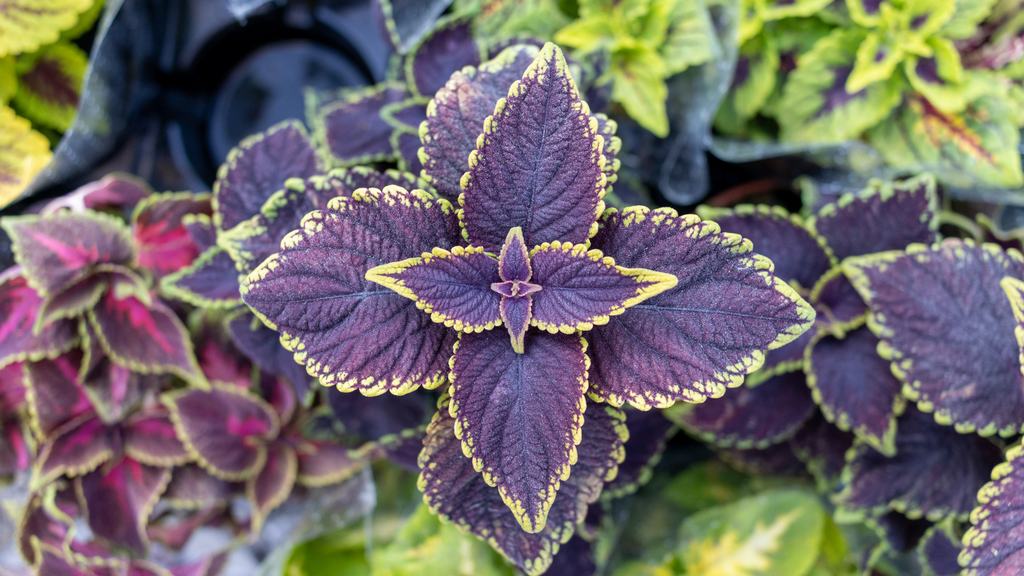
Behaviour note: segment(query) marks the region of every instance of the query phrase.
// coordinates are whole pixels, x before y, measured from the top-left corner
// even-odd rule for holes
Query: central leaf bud
[[[515,280],[491,284],[491,289],[504,297],[520,297],[527,296],[541,290],[541,286],[527,282]]]

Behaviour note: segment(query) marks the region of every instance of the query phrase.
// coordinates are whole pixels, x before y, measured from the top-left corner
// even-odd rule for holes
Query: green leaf
[[[707,7],[703,0],[676,1],[668,18],[669,25],[666,37],[660,49],[660,53],[664,61],[667,75],[671,75],[681,72],[691,66],[702,64],[714,58],[716,38],[713,24]]]
[[[635,26],[637,30],[635,37],[642,44],[646,46],[656,48],[664,43],[671,22],[670,18],[677,10],[675,5],[679,3],[675,0],[651,0],[645,12],[636,19]]]
[[[61,31],[70,29],[77,23],[80,14],[86,11],[92,4],[92,0],[5,0],[0,8],[0,57],[35,50],[41,46],[56,41]]]
[[[760,9],[761,17],[766,21],[771,21],[786,18],[812,16],[831,4],[833,0],[764,0],[763,4]]]
[[[741,47],[736,70],[732,85],[715,118],[715,127],[725,133],[738,133],[742,131],[746,122],[755,116],[773,92],[780,63],[779,54],[771,37],[762,34],[748,41]]]
[[[938,38],[930,38],[927,43],[935,50],[933,56],[928,58],[910,57],[905,63],[905,72],[913,87],[940,110],[954,113],[963,111],[969,101],[986,92],[986,83],[976,76],[983,73],[965,74],[958,51],[950,40]]]
[[[643,127],[662,139],[668,135],[669,126],[665,102],[668,92],[667,86],[664,80],[665,66],[660,56],[651,49],[638,49],[615,55],[620,57],[613,57],[611,74],[613,78],[612,99],[621,104],[629,115]]]
[[[847,92],[852,94],[860,91],[874,83],[891,78],[899,63],[903,61],[905,54],[904,49],[889,39],[887,35],[877,32],[870,32],[857,49],[854,67],[847,80],[845,87]]]
[[[577,20],[557,32],[554,37],[554,41],[558,44],[579,50],[585,53],[607,48],[612,45],[615,32],[615,28],[609,17],[603,13],[593,16]]]
[[[48,46],[33,54],[19,57],[16,66],[19,73],[18,89],[11,104],[22,115],[39,125],[61,131],[67,130],[73,122],[77,112],[83,78],[88,64],[88,57],[80,48],[68,42],[62,41]]]
[[[948,38],[961,39],[968,38],[976,33],[978,26],[990,13],[997,0],[956,0],[955,10],[949,21],[947,21],[940,31],[941,35]]]
[[[681,532],[684,542],[679,554],[688,574],[706,576],[805,576],[815,564],[821,545],[825,514],[817,497],[811,494],[794,490],[768,492],[744,499],[729,505],[709,509],[691,516],[683,524]]]
[[[14,111],[6,106],[0,105],[0,208],[15,200],[21,192],[31,181],[49,162],[52,156],[49,143],[45,136],[33,130],[28,121],[15,115]]]
[[[756,35],[762,30],[764,23],[763,17],[758,9],[756,0],[741,0],[740,5],[740,11],[741,17],[738,29],[738,40],[740,44],[744,43],[748,40]]]
[[[868,140],[893,167],[910,171],[932,170],[944,181],[957,186],[970,187],[979,184],[999,187],[1016,188],[1024,184],[1019,150],[1020,133],[1013,121],[1013,109],[999,97],[986,95],[978,99],[959,114],[943,113],[922,96],[910,96],[896,111],[890,120],[879,125],[867,133]]]
[[[560,11],[555,0],[483,0],[476,3],[475,8],[468,9],[463,13],[476,14],[474,25],[478,37],[492,41],[517,37],[552,38],[556,31],[570,23],[570,19]]]
[[[91,7],[80,15],[77,23],[71,28],[65,31],[61,35],[61,39],[66,40],[74,40],[87,32],[91,29],[102,14],[107,0],[94,0]]]
[[[17,76],[15,70],[15,60],[13,56],[0,58],[0,105],[7,105],[17,91],[18,83]]]

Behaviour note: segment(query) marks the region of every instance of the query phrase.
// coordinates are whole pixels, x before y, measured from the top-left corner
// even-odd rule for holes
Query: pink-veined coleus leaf
[[[76,480],[86,508],[84,512],[93,533],[115,544],[129,548],[138,554],[145,554],[149,541],[146,531],[149,515],[171,478],[171,469],[143,464],[129,457],[123,457],[117,461],[93,471]]]
[[[407,82],[417,95],[433,97],[436,92],[441,89],[452,75],[467,66],[476,66],[480,64],[484,47],[473,38],[473,27],[471,18],[456,18],[434,27],[410,52],[406,57],[405,70]]]
[[[66,318],[71,319],[82,316],[89,310],[95,307],[110,285],[110,273],[97,271],[89,274],[83,278],[69,285],[62,290],[44,299],[39,310],[33,331],[37,333],[45,329],[55,321]],[[121,266],[112,265],[121,271],[134,275],[129,269]]]
[[[199,365],[207,380],[230,384],[242,389],[248,389],[252,384],[252,365],[248,358],[238,349],[223,319],[216,315],[203,316],[192,329],[192,339]]]
[[[43,215],[62,209],[69,209],[76,212],[83,212],[87,210],[106,211],[110,210],[119,211],[135,206],[153,192],[145,181],[133,175],[122,173],[112,173],[96,181],[85,185],[68,194],[51,201],[42,211]]]
[[[116,431],[106,425],[92,413],[87,413],[69,421],[52,432],[52,437],[42,444],[35,466],[33,484],[39,488],[63,475],[71,477],[79,476],[90,472],[116,456]]]
[[[122,446],[124,454],[136,461],[150,466],[159,467],[181,466],[192,460],[192,456],[177,435],[175,426],[164,410],[148,410],[134,415],[120,425]]]
[[[0,476],[9,476],[21,471],[28,470],[32,462],[33,454],[27,428],[23,426],[18,418],[0,418]]]
[[[139,266],[153,273],[157,279],[190,265],[198,256],[201,251],[182,222],[185,216],[191,214],[210,214],[212,209],[209,194],[175,193],[151,195],[136,206],[131,219],[132,229],[138,252],[137,258]]]
[[[83,338],[84,357],[79,373],[79,382],[93,408],[103,421],[109,424],[120,422],[127,414],[135,409],[148,391],[158,388],[163,382],[164,378],[158,375],[139,374],[111,360],[104,352],[92,327],[86,322],[80,322],[80,328]]]
[[[15,362],[0,368],[0,418],[14,415],[25,405],[26,389],[24,369],[24,363]]]
[[[459,231],[454,209],[446,200],[436,199],[420,191],[408,192],[394,186],[382,190],[370,189],[331,201],[327,209],[308,214],[301,229],[284,238],[282,251],[270,258],[248,276],[242,287],[244,301],[271,327],[281,332],[281,342],[322,384],[346,391],[360,390],[363,394],[407,393],[419,387],[435,388],[445,380],[455,333],[431,321],[412,301],[365,279],[366,271],[376,266],[413,257],[436,248],[450,249],[459,242]],[[324,267],[324,257],[333,263]]]
[[[529,575],[541,574],[549,567],[558,549],[572,537],[576,524],[585,518],[588,506],[599,497],[604,482],[613,477],[623,457],[623,446],[628,434],[620,411],[603,405],[593,405],[587,411],[588,415],[573,472],[562,484],[551,507],[546,525],[536,533],[524,532],[513,513],[502,504],[498,491],[486,483],[463,454],[461,444],[456,436],[456,422],[449,414],[447,398],[443,398],[433,421],[429,427],[420,458],[421,473],[419,485],[431,510],[465,530],[484,540]]]
[[[73,350],[55,359],[26,363],[24,367],[24,382],[27,389],[27,397],[33,430],[41,439],[50,437],[60,426],[79,416],[92,412],[93,408],[79,381],[79,371],[83,357],[80,351]]]
[[[392,149],[390,139],[393,129],[381,116],[380,112],[385,106],[402,101],[408,96],[404,86],[396,83],[386,82],[362,89],[339,101],[331,103],[316,111],[309,124],[314,127],[314,137],[319,145],[329,154],[331,163],[337,166],[360,164],[392,159]]]
[[[936,422],[955,425],[958,431],[1010,435],[1024,431],[1024,393],[1017,346],[1011,337],[1015,326],[1012,309],[999,285],[1004,276],[1024,277],[1024,258],[1015,250],[1004,252],[992,243],[978,246],[969,240],[949,239],[930,247],[917,244],[909,246],[905,252],[886,252],[848,259],[843,269],[872,310],[868,325],[881,340],[879,351],[891,364],[892,371],[904,384],[902,392],[924,411],[935,413]]]
[[[14,267],[0,275],[0,367],[19,361],[32,360],[39,360],[56,356],[69,350],[77,341],[77,332],[74,322],[60,319],[36,334],[34,328],[43,300],[20,273],[20,268]]]

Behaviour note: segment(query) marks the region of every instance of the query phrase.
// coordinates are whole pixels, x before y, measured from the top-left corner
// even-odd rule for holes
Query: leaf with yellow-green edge
[[[15,68],[15,59],[12,55],[0,58],[0,106],[7,105],[18,89],[18,80]]]
[[[38,173],[49,163],[52,156],[49,142],[46,137],[32,129],[29,121],[17,116],[13,110],[5,105],[0,105],[0,208],[13,202]]]
[[[757,114],[774,90],[780,65],[779,52],[772,37],[768,35],[759,35],[743,44],[740,49],[732,82],[729,90],[719,109],[715,119],[715,128],[728,133],[738,133],[743,130],[746,122]]]
[[[943,113],[961,113],[968,103],[984,93],[986,87],[985,83],[974,81],[973,73],[965,72],[962,65],[960,55],[952,41],[942,38],[930,38],[927,43],[934,53],[927,56],[910,56],[904,63],[904,70],[913,88]]]
[[[957,557],[963,548],[961,536],[955,527],[953,519],[949,519],[931,527],[925,532],[917,546],[916,555],[922,567],[922,576],[959,576],[963,573]]]
[[[904,171],[932,170],[943,180],[952,184],[971,187],[977,184],[1013,188],[1021,186],[1024,180],[1018,148],[1020,137],[1010,104],[996,94],[983,95],[966,107],[963,112],[955,114],[942,112],[922,96],[909,95],[891,116],[890,120],[879,124],[866,133],[868,142],[878,150],[890,165]]]
[[[1024,395],[1017,343],[1011,338],[1015,325],[1011,306],[999,284],[1006,275],[1024,279],[1024,257],[1015,250],[1004,251],[994,244],[975,245],[971,240],[947,239],[930,247],[913,243],[905,252],[893,251],[846,259],[843,270],[872,310],[867,324],[882,341],[877,350],[891,363],[891,370],[904,384],[903,393],[924,411],[933,412],[938,423],[955,425],[959,432],[977,431],[984,436],[999,433],[1005,436],[1021,433],[1024,420]]]
[[[847,93],[856,93],[877,82],[891,78],[900,63],[904,61],[906,54],[904,47],[899,44],[898,39],[894,38],[889,34],[875,30],[868,33],[857,49],[855,63],[845,85]]]
[[[668,96],[668,89],[665,80],[667,69],[662,57],[652,49],[642,47],[629,50],[612,61],[610,73],[613,80],[612,99],[623,106],[628,114],[644,128],[662,139],[669,134],[669,124],[665,101]]]
[[[1019,573],[1024,563],[1024,526],[1020,518],[1022,487],[1024,480],[1024,448],[1019,443],[1006,453],[1006,461],[995,466],[991,473],[991,480],[984,485],[977,494],[978,506],[971,512],[970,519],[973,526],[967,530],[962,539],[963,549],[959,554],[959,562],[964,568],[963,575],[968,576],[1008,576]]]
[[[62,132],[70,128],[76,116],[84,77],[88,62],[88,55],[75,45],[64,41],[44,47],[34,54],[19,56],[16,66],[19,74],[18,89],[10,105],[35,124]]]
[[[41,46],[56,41],[62,31],[70,29],[77,23],[80,14],[88,10],[93,0],[5,0],[0,11],[0,57],[11,54],[33,51]]]
[[[685,520],[679,532],[683,541],[677,555],[689,574],[705,576],[803,576],[811,570],[819,553],[826,513],[816,495],[795,490],[769,492],[742,499],[732,504],[713,508],[695,514]]]
[[[622,410],[626,417],[626,426],[629,432],[629,438],[624,446],[625,458],[619,466],[617,476],[605,485],[603,498],[608,499],[616,499],[633,493],[648,482],[653,475],[653,470],[660,460],[669,439],[678,428],[658,410],[642,411],[631,408]]]
[[[92,29],[103,13],[106,4],[106,0],[92,0],[92,5],[85,12],[81,13],[77,23],[71,28],[61,33],[61,40],[75,40],[87,32]]]

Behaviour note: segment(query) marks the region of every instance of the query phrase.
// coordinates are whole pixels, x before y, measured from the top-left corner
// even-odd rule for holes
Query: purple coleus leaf
[[[340,101],[329,104],[317,111],[309,121],[314,128],[314,139],[329,154],[331,163],[336,166],[363,164],[392,159],[392,148],[390,140],[394,128],[380,116],[385,106],[406,100],[408,94],[401,84],[385,82],[359,90]]]
[[[33,455],[27,429],[23,426],[18,418],[12,418],[6,419],[0,418],[0,476],[9,476],[21,471],[27,470],[31,464]]]
[[[186,229],[200,253],[204,252],[217,245],[217,231],[216,227],[213,223],[212,217],[205,214],[187,214],[182,219],[182,224]]]
[[[808,477],[806,466],[797,456],[792,446],[784,442],[761,449],[750,449],[744,450],[732,448],[718,450],[717,454],[724,461],[737,470],[746,474],[758,476],[775,476],[800,479]]]
[[[960,576],[963,570],[958,561],[958,556],[963,548],[960,536],[954,531],[952,519],[942,523],[934,525],[925,532],[917,547],[917,557],[924,570],[923,574],[930,576]]]
[[[137,205],[132,216],[132,229],[138,252],[137,258],[139,266],[151,272],[157,279],[190,265],[200,253],[200,249],[183,223],[184,216],[192,214],[210,214],[212,209],[209,194],[174,193],[152,195]]]
[[[201,467],[195,464],[174,467],[171,479],[160,499],[177,509],[198,510],[225,503],[231,494],[231,486],[229,482],[211,475]]]
[[[328,400],[334,415],[343,426],[346,433],[356,435],[367,440],[378,440],[388,435],[399,434],[406,430],[423,426],[428,422],[436,402],[426,391],[420,390],[403,396],[385,395],[370,398],[357,394],[328,393]]]
[[[63,475],[73,477],[88,473],[116,456],[115,432],[92,413],[86,413],[70,421],[53,431],[51,438],[41,446],[35,466],[34,486],[41,487]]]
[[[670,209],[649,210],[638,206],[619,212],[609,209],[602,218],[601,227],[591,246],[613,256],[619,266],[648,269],[676,276],[678,285],[634,307],[588,333],[593,361],[590,393],[617,406],[627,403],[641,409],[670,406],[678,399],[697,402],[722,395],[727,387],[739,386],[745,375],[758,369],[765,359],[764,350],[778,348],[800,336],[814,321],[814,311],[786,283],[772,275],[772,264],[764,257],[750,253],[750,243],[738,236],[721,232],[714,222],[703,222],[695,215],[679,216]]]
[[[75,318],[83,315],[89,310],[95,307],[110,285],[111,273],[101,272],[94,272],[71,284],[62,290],[44,299],[39,310],[34,327],[33,332],[39,333],[55,321],[65,318]],[[138,277],[125,267],[109,265],[119,270],[115,273],[127,273],[133,280]]]
[[[902,392],[924,411],[935,412],[936,422],[955,425],[958,431],[1010,435],[1024,431],[1024,394],[1018,348],[1011,336],[1015,327],[1012,309],[999,284],[1005,275],[1024,279],[1024,261],[1018,251],[1004,252],[992,243],[979,246],[968,240],[948,239],[934,246],[912,245],[904,252],[886,252],[848,259],[842,267],[872,310],[868,325],[882,341],[878,350],[891,364],[891,370],[904,384]]]
[[[214,222],[220,230],[227,231],[255,215],[271,195],[281,189],[289,178],[305,178],[324,172],[324,167],[303,126],[296,121],[285,121],[242,141],[239,146],[231,151],[224,165],[220,168],[214,188]]]
[[[422,96],[431,97],[440,89],[444,87],[450,76],[468,66],[476,66],[480,64],[484,47],[473,39],[473,23],[471,18],[457,18],[434,27],[406,57],[405,70],[408,83],[415,93]]]
[[[273,330],[267,327],[250,312],[244,311],[228,320],[228,328],[235,344],[245,357],[265,371],[287,378],[298,389],[305,389],[311,379],[302,365],[295,362],[292,353],[280,345],[279,335]]]
[[[547,524],[537,533],[523,532],[514,514],[501,503],[498,490],[489,486],[464,455],[456,433],[458,425],[449,413],[447,398],[443,398],[433,421],[429,427],[420,458],[421,473],[419,485],[431,510],[465,530],[486,541],[527,574],[538,575],[547,570],[559,548],[572,537],[576,525],[586,517],[588,505],[596,501],[606,480],[614,477],[617,466],[624,456],[622,446],[628,435],[621,412],[606,406],[594,405],[589,408],[576,463],[570,476],[563,483],[551,507]]]
[[[964,567],[963,574],[971,576],[1006,576],[1019,573],[1024,564],[1024,524],[1020,519],[1021,500],[1024,495],[1024,449],[1019,443],[1006,453],[1006,460],[991,471],[991,480],[983,486],[977,494],[978,506],[971,512],[970,519],[973,526],[967,530],[962,540],[964,548],[959,554],[959,561]]]
[[[819,412],[806,423],[788,443],[797,457],[804,462],[808,470],[815,478],[824,491],[831,492],[833,484],[839,481],[845,462],[845,455],[854,442],[855,436],[851,433],[845,432],[828,422],[823,415]]]
[[[192,456],[177,435],[175,427],[169,416],[161,411],[150,410],[144,413],[136,414],[120,426],[123,452],[129,457],[146,465],[159,467],[180,466],[192,460]]]
[[[879,356],[876,350],[879,340],[866,328],[858,328],[840,339],[822,332],[815,338],[808,355],[807,380],[813,391],[814,398],[829,421],[835,423],[840,429],[853,432],[874,449],[888,456],[895,455],[896,417],[904,410],[905,400],[901,394],[901,383],[890,371],[889,362]]]
[[[272,406],[256,396],[232,386],[214,384],[210,390],[189,389],[165,394],[162,401],[170,410],[177,434],[188,450],[205,469],[217,477],[233,481],[247,479],[260,471],[267,459],[267,443],[278,436],[280,425],[277,415]]]
[[[821,277],[816,285],[812,288],[809,299],[819,314],[819,318],[828,330],[840,335],[847,330],[854,329],[863,322],[868,311],[868,307],[855,288],[844,274],[841,267],[837,266]]]
[[[493,114],[484,121],[484,131],[469,158],[469,171],[462,181],[460,221],[464,226],[466,238],[473,244],[495,253],[500,250],[510,229],[520,226],[526,244],[530,247],[556,241],[583,244],[595,234],[598,217],[604,208],[603,197],[608,180],[604,172],[603,139],[586,103],[582,102],[561,51],[554,44],[547,44],[521,78],[510,87],[507,98],[498,101]]]
[[[676,428],[674,423],[657,410],[644,411],[628,408],[624,410],[629,437],[624,446],[625,458],[619,466],[617,476],[605,484],[604,497],[614,499],[633,493],[649,481],[653,473],[653,469],[660,459],[665,449],[668,439]]]
[[[98,212],[77,213],[69,211],[59,211],[43,217],[33,215],[5,218],[1,225],[11,238],[13,251],[29,284],[43,296],[51,295],[62,290],[71,283],[88,274],[93,266],[99,264],[130,265],[135,257],[135,248],[129,230],[120,219]]]
[[[353,475],[365,466],[366,460],[353,452],[350,448],[332,442],[303,439],[296,443],[295,450],[297,457],[297,474],[296,481],[304,486],[313,487],[324,486],[340,482]],[[422,447],[422,437],[419,443]]]
[[[75,345],[78,338],[75,322],[67,320],[58,320],[36,333],[34,329],[43,301],[39,295],[28,283],[27,279],[20,275],[20,267],[14,267],[0,274],[0,368],[14,362],[55,357],[65,352]]]
[[[696,404],[675,405],[668,412],[669,417],[678,423],[689,433],[721,447],[736,447],[741,449],[764,448],[792,437],[797,431],[815,412],[815,407],[802,372],[791,372],[772,377],[754,387],[742,386],[726,393],[724,397],[715,401]]]
[[[144,555],[149,543],[146,531],[150,513],[170,480],[172,469],[145,465],[129,457],[124,457],[118,461],[89,473],[79,479],[78,489],[83,496],[82,500],[86,507],[84,511],[93,533],[112,543],[129,548],[136,553]]]
[[[92,413],[93,408],[79,381],[79,371],[82,361],[82,355],[77,349],[55,359],[26,363],[24,367],[24,384],[27,389],[26,399],[29,406],[32,428],[40,439],[51,437],[56,430],[66,423],[82,415]]]
[[[205,251],[189,265],[163,278],[161,282],[161,288],[167,295],[199,307],[210,308],[234,308],[241,304],[238,275],[235,262],[229,253],[218,245]]]
[[[26,390],[24,364],[20,362],[15,362],[0,368],[0,419],[15,414],[25,405]]]
[[[431,197],[422,191],[409,192],[393,186],[382,190],[370,189],[331,201],[326,210],[312,212],[303,221],[303,227],[284,238],[282,252],[275,254],[249,275],[242,287],[244,301],[269,325],[281,333],[281,344],[323,384],[345,391],[359,390],[366,395],[410,392],[418,387],[436,388],[444,381],[456,334],[422,314],[412,301],[364,278],[372,267],[421,255],[436,248],[451,250],[459,241],[459,230],[455,211],[447,201]],[[325,267],[325,257],[332,263]]]
[[[68,194],[51,201],[42,211],[43,215],[63,209],[69,209],[76,212],[84,212],[88,210],[105,211],[120,211],[134,206],[152,194],[152,190],[146,182],[140,178],[126,173],[114,173],[83,186]]]
[[[844,489],[837,497],[839,504],[849,510],[861,510],[877,513],[893,509],[913,519],[924,517],[934,521],[953,515],[965,520],[975,504],[976,495],[993,467],[1001,461],[1002,451],[989,440],[977,436],[957,433],[953,428],[936,424],[929,416],[913,408],[899,418],[895,441],[896,453],[892,458],[879,453],[862,441],[855,442],[854,447],[847,455],[847,465],[843,472]]]
[[[889,549],[900,554],[904,554],[914,549],[929,528],[934,524],[930,521],[923,518],[911,519],[898,512],[891,511],[876,517],[870,517],[865,520],[866,524],[877,532],[879,537],[884,540]]]
[[[298,471],[298,462],[295,450],[290,446],[282,442],[274,442],[267,447],[265,463],[257,474],[249,479],[246,484],[246,494],[252,506],[252,515],[250,529],[253,533],[258,533],[268,514],[287,499],[291,492],[295,482]]]
[[[455,201],[462,191],[460,184],[461,178],[469,168],[468,157],[475,148],[485,119],[494,113],[496,102],[507,95],[510,86],[521,78],[538,53],[538,48],[531,46],[514,46],[478,68],[455,72],[428,105],[426,122],[419,128],[423,146],[421,157],[424,176],[443,198]]]

